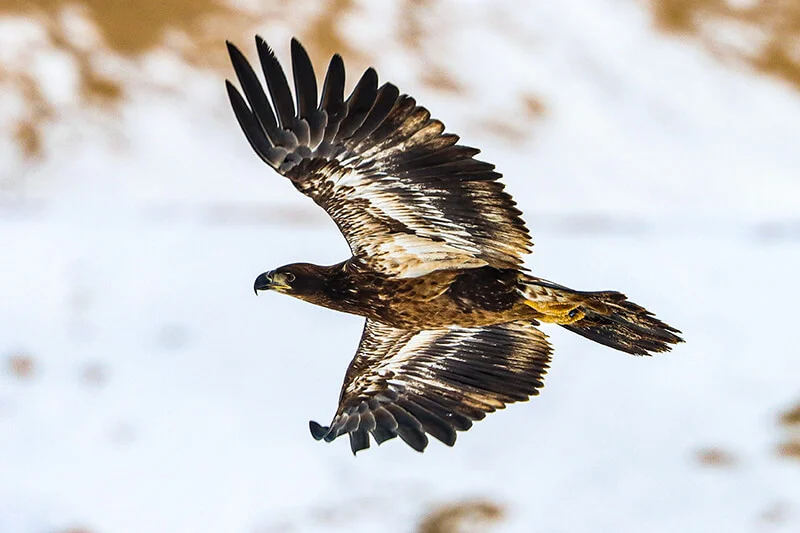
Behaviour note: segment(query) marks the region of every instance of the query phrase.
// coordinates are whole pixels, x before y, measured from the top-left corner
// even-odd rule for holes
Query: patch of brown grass
[[[36,122],[29,117],[25,117],[18,122],[14,127],[14,137],[24,156],[29,159],[34,158],[40,154],[43,148],[41,134]]]
[[[221,70],[229,68],[223,40],[242,34],[242,28],[252,27],[258,19],[287,22],[299,6],[287,11],[283,2],[276,0],[262,1],[257,14],[240,11],[221,0],[144,0],[133,2],[102,0],[0,0],[0,17],[14,17],[35,21],[46,33],[46,44],[21,52],[28,55],[56,51],[66,54],[72,59],[77,71],[78,92],[76,105],[113,110],[125,97],[126,89],[123,81],[103,69],[98,60],[135,60],[158,48],[167,47],[178,53],[192,66]],[[14,136],[25,158],[35,158],[43,153],[43,133],[47,124],[60,118],[61,110],[45,97],[34,75],[26,69],[28,61],[23,57],[19,67],[4,66],[0,74],[0,90],[8,91],[8,86],[13,87],[24,99],[25,109],[13,127]],[[325,54],[327,58],[335,51],[349,55],[352,51],[338,31],[338,23],[353,7],[353,0],[333,0],[324,4],[306,22],[307,26],[298,34],[304,41],[313,57]],[[96,33],[99,41],[96,45],[87,44],[87,28],[75,24],[76,18]],[[296,4],[313,5],[313,2],[296,0]]]
[[[734,466],[737,462],[736,457],[731,453],[723,449],[715,447],[710,447],[696,451],[696,460],[703,465],[713,467],[729,467]]]
[[[337,52],[350,60],[356,59],[365,60],[359,51],[355,50],[348,41],[344,38],[339,30],[338,21],[355,9],[354,0],[332,0],[323,3],[323,9],[313,21],[303,35],[303,42],[309,49],[309,53],[314,61],[315,56],[321,60],[326,61]]]
[[[441,65],[430,65],[422,74],[421,80],[424,85],[443,92],[458,94],[463,92],[463,88],[449,72]]]
[[[657,27],[664,31],[683,35],[700,41],[713,52],[724,57],[734,57],[744,62],[758,72],[785,80],[800,91],[800,0],[781,0],[738,2],[722,0],[648,0]],[[720,28],[732,29],[741,34],[745,33],[754,37],[737,44],[729,42],[721,37]]]
[[[528,134],[528,124],[522,121],[517,121],[511,120],[507,117],[487,117],[481,119],[477,124],[477,128],[485,134],[490,135],[508,145],[515,145],[520,143],[526,139]]]
[[[779,445],[778,450],[778,455],[789,458],[800,460],[800,440],[789,440]]]
[[[127,2],[103,0],[81,0],[77,2],[69,0],[0,0],[0,14],[7,16],[19,16],[38,21],[45,26],[50,41],[58,48],[71,53],[82,62],[82,68],[92,69],[90,53],[80,43],[82,36],[76,35],[75,27],[68,24],[65,17],[69,10],[76,11],[86,18],[97,31],[104,46],[110,51],[126,57],[138,56],[163,43],[165,36],[172,31],[180,31],[188,35],[206,35],[209,22],[215,19],[237,16],[237,11],[218,0],[176,0]],[[195,59],[200,61],[199,54]]]
[[[14,125],[13,132],[14,137],[24,156],[28,158],[33,158],[39,155],[42,149],[41,125],[55,115],[55,110],[44,95],[40,87],[28,72],[13,72],[5,70],[0,80],[4,84],[8,83],[16,84],[24,96],[26,107],[26,112],[20,120]]]
[[[530,93],[522,96],[521,103],[524,115],[531,120],[539,118],[545,114],[546,108],[542,100],[535,95]]]
[[[426,66],[422,75],[422,83],[434,89],[448,93],[461,94],[464,90],[446,64],[441,61],[438,54],[437,40],[442,34],[441,20],[433,10],[437,3],[429,0],[401,0],[401,8],[403,15],[399,21],[400,39],[405,48],[413,52],[425,62]]]
[[[778,446],[777,452],[779,456],[789,458],[800,460],[800,402],[798,404],[781,414],[779,418],[779,422],[789,433],[785,441]]]
[[[416,533],[456,533],[468,530],[474,532],[480,531],[475,527],[482,525],[487,527],[503,519],[505,512],[503,507],[493,502],[484,500],[471,500],[444,505],[433,510],[420,522]]]
[[[355,49],[343,30],[343,25],[360,8],[354,0],[295,0],[290,10],[282,0],[263,0],[254,11],[243,11],[222,0],[142,0],[135,2],[108,0],[0,0],[0,17],[20,18],[36,22],[46,37],[18,51],[10,64],[0,65],[0,88],[4,93],[21,95],[25,107],[9,130],[25,159],[34,159],[43,154],[46,144],[44,134],[50,124],[61,123],[70,127],[77,110],[96,109],[113,113],[125,99],[131,81],[121,75],[150,52],[166,49],[182,58],[191,66],[219,71],[223,75],[232,75],[223,41],[230,38],[252,54],[252,33],[270,28],[288,29],[303,41],[315,65],[324,65],[335,52],[346,57],[348,71],[357,72],[369,65],[376,51]],[[465,31],[457,27],[458,21],[435,0],[397,0],[398,43],[424,66],[420,69],[420,82],[435,90],[463,97],[465,90],[441,52],[453,31]],[[74,67],[77,81],[74,102],[52,102],[40,86],[40,81],[29,67],[33,58],[43,53],[67,56]],[[487,130],[509,141],[529,135],[530,121],[542,115],[545,106],[532,93],[519,96],[514,124],[487,123]],[[148,85],[153,81],[136,76],[136,83]],[[247,34],[249,42],[241,40]]]
[[[232,16],[234,11],[212,0],[182,0],[127,2],[100,0],[83,0],[79,2],[64,0],[0,0],[0,16],[19,18],[35,21],[45,32],[47,41],[22,52],[29,55],[57,51],[67,55],[72,61],[77,71],[77,105],[113,108],[125,97],[125,90],[122,81],[103,71],[98,64],[98,57],[111,55],[131,59],[136,58],[162,44],[170,32],[182,32],[188,35],[203,32],[203,24],[211,17]],[[27,62],[24,57],[17,68],[7,67],[2,80],[4,86],[8,84],[22,95],[25,108],[14,127],[14,135],[24,157],[35,158],[43,153],[43,133],[48,123],[57,119],[64,112],[44,96],[35,76],[27,70]],[[82,19],[99,37],[99,46],[92,46],[87,39],[87,28],[75,24],[76,19]],[[186,50],[187,59],[203,63],[208,55],[199,49]]]
[[[785,426],[800,426],[800,402],[797,405],[783,413],[780,417],[780,423]]]
[[[514,110],[502,116],[489,116],[481,119],[477,124],[477,128],[507,144],[513,145],[524,142],[531,134],[534,125],[546,112],[546,107],[540,99],[531,93],[525,93],[514,101]]]
[[[21,380],[27,380],[34,376],[35,368],[35,362],[32,356],[24,353],[21,353],[12,355],[7,358],[7,367],[9,372],[15,377]]]

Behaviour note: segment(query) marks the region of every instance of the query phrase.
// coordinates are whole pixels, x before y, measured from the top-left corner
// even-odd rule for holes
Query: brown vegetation
[[[61,118],[62,110],[46,98],[35,75],[29,71],[30,57],[43,52],[58,52],[67,55],[76,67],[78,91],[76,105],[112,110],[123,100],[126,90],[125,81],[104,67],[103,61],[135,60],[156,49],[165,47],[178,54],[188,63],[199,68],[222,68],[227,65],[224,39],[243,34],[260,19],[285,21],[289,14],[278,0],[262,3],[258,13],[247,13],[236,10],[221,0],[177,0],[126,2],[112,2],[105,0],[0,0],[0,17],[14,17],[34,21],[44,29],[46,41],[23,51],[15,65],[4,65],[0,72],[0,86],[13,87],[21,96],[26,107],[14,126],[14,136],[24,156],[31,158],[42,154],[43,148],[42,135],[47,123]],[[307,33],[301,34],[311,54],[327,54],[333,50],[348,53],[349,49],[338,33],[337,20],[351,8],[352,0],[333,0],[308,19]]]
[[[138,74],[125,79],[120,72],[131,66],[139,73],[137,62],[154,50],[168,50],[194,67],[229,73],[224,39],[232,39],[252,51],[252,43],[241,42],[241,37],[271,28],[287,28],[304,42],[314,63],[322,63],[337,51],[346,58],[348,69],[358,72],[373,62],[370,50],[358,51],[346,37],[342,26],[360,9],[353,0],[296,0],[289,11],[280,0],[264,0],[255,11],[242,11],[221,0],[145,0],[138,2],[112,2],[105,0],[0,0],[0,18],[14,18],[34,21],[43,31],[45,38],[14,52],[14,61],[0,67],[0,86],[8,94],[19,94],[24,104],[22,112],[14,118],[13,133],[22,154],[29,159],[42,155],[44,148],[43,134],[50,123],[69,123],[69,111],[93,108],[112,113],[124,99],[131,83],[149,84],[153,82]],[[442,18],[448,15],[435,0],[397,0],[398,43],[421,63],[420,81],[435,90],[462,95],[463,90],[450,65],[442,61],[441,48],[449,32],[441,29]],[[74,103],[52,102],[30,68],[31,59],[43,53],[56,53],[69,59],[76,69],[77,91]],[[519,104],[522,118],[538,117],[544,108],[536,96],[526,95]],[[528,123],[510,128],[488,128],[488,132],[517,139],[528,134]]]
[[[800,91],[800,0],[741,1],[723,0],[648,0],[658,28],[667,32],[675,33],[697,39],[715,54],[740,60],[759,72],[785,80]]]
[[[778,454],[781,456],[800,460],[800,440],[789,440],[779,445],[778,450]]]
[[[462,531],[481,531],[477,528],[485,525],[484,529],[492,524],[502,520],[505,513],[503,507],[490,501],[482,500],[471,500],[444,505],[433,510],[422,520],[416,533],[458,533]]]
[[[7,367],[9,372],[15,377],[22,380],[29,379],[33,376],[35,369],[35,363],[33,357],[27,354],[21,353],[12,355],[7,358]]]
[[[785,426],[800,426],[800,402],[796,406],[790,409],[783,413],[780,417],[780,423]]]
[[[788,435],[785,441],[778,446],[777,452],[779,456],[800,460],[800,402],[797,405],[783,413],[779,419],[780,424],[787,430]]]
[[[713,467],[730,467],[735,465],[737,461],[736,457],[731,453],[723,449],[714,447],[697,450],[696,456],[697,460],[703,465]]]

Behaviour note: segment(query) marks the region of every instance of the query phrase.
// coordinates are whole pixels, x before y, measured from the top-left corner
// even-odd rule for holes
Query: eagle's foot
[[[571,324],[577,322],[585,317],[585,313],[579,306],[572,303],[554,303],[550,302],[526,300],[525,304],[537,311],[541,316],[536,318],[542,322],[564,325]]]

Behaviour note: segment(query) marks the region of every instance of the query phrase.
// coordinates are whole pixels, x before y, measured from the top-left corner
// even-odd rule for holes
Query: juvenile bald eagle
[[[336,265],[290,264],[258,275],[253,289],[277,291],[321,306],[367,317],[360,344],[346,374],[336,414],[328,427],[310,421],[311,435],[329,442],[348,433],[353,453],[369,447],[369,433],[378,444],[397,436],[417,451],[425,450],[429,435],[452,447],[458,431],[465,431],[489,413],[539,393],[552,351],[546,337],[536,326],[543,322],[555,323],[601,344],[638,356],[666,351],[682,340],[676,331],[618,292],[580,292],[533,276],[521,265],[532,244],[520,213],[492,165],[474,158],[479,150],[457,144],[458,136],[444,132],[444,124],[389,82],[379,86],[375,69],[367,68],[348,97],[344,96],[345,76],[343,61],[337,53],[330,61],[319,98],[315,74],[306,51],[296,39],[290,43],[295,98],[273,50],[259,37],[255,39],[269,98],[243,54],[229,42],[227,47],[244,96],[227,80],[227,90],[236,118],[256,154],[331,215],[349,244],[353,257]]]

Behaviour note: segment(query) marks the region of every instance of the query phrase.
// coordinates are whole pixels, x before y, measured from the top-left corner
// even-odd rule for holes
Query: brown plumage
[[[228,48],[244,97],[227,81],[227,90],[237,119],[255,152],[325,210],[337,224],[351,248],[352,258],[336,265],[291,264],[259,275],[254,290],[275,290],[321,306],[367,317],[360,345],[346,375],[336,415],[328,427],[311,422],[312,436],[329,441],[348,433],[353,453],[370,446],[369,434],[378,443],[397,436],[420,452],[427,446],[429,434],[448,445],[485,414],[537,394],[550,360],[551,347],[537,326],[541,322],[554,322],[587,338],[628,353],[642,355],[666,351],[681,340],[678,332],[617,292],[580,292],[530,275],[521,263],[532,245],[527,228],[491,164],[474,159],[479,150],[457,144],[459,137],[444,132],[444,125],[391,84],[378,85],[376,71],[368,68],[345,100],[343,62],[337,54],[331,59],[319,97],[315,74],[304,48],[294,39],[291,47],[295,99],[291,94],[288,81],[272,50],[257,36],[256,43],[269,98],[243,54],[228,42]]]

